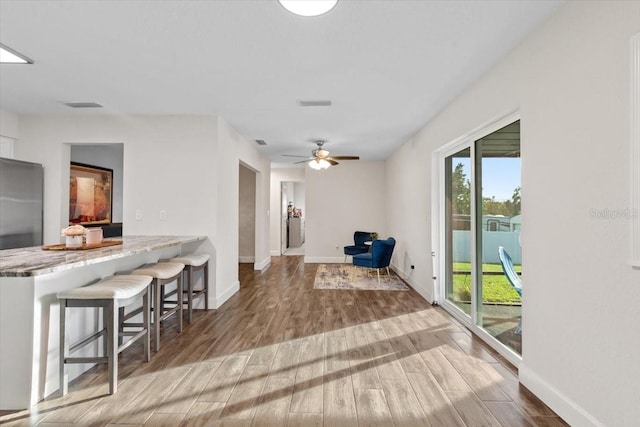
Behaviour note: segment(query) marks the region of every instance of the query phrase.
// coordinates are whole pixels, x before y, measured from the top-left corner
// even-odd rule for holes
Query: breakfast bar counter
[[[0,251],[0,277],[21,277],[36,276],[71,269],[162,249],[206,239],[201,236],[126,236],[118,238],[108,239],[103,241],[122,241],[121,245],[85,250],[45,250],[40,246],[4,250]]]
[[[64,290],[80,287],[117,273],[129,271],[143,265],[197,250],[198,246],[206,240],[206,236],[127,236],[104,241],[122,240],[122,244],[85,250],[45,250],[40,246],[0,251],[0,409],[21,409],[30,407],[58,389],[59,309],[57,293]],[[89,309],[71,312],[67,333],[72,341],[92,333],[97,327],[98,313]],[[93,365],[73,365],[69,372],[69,380],[73,379]],[[89,346],[85,351],[89,353],[97,349]]]

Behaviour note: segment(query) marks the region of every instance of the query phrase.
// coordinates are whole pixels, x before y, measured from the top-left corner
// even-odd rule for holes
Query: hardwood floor
[[[195,322],[178,335],[173,318],[163,324],[163,348],[147,363],[142,362],[142,345],[135,344],[121,355],[118,393],[109,397],[105,365],[97,366],[70,384],[70,393],[63,398],[52,396],[28,411],[0,414],[0,422],[9,425],[59,426],[64,425],[99,426],[412,426],[567,426],[551,410],[518,383],[512,367],[439,308],[432,307],[414,291],[369,291],[313,290],[313,283],[317,265],[303,263],[301,256],[273,257],[271,267],[262,273],[253,271],[251,263],[239,266],[240,291],[218,310],[194,313]]]

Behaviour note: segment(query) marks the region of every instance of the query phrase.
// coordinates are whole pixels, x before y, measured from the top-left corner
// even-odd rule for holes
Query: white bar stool
[[[60,358],[59,369],[61,393],[64,397],[68,390],[68,377],[66,365],[73,363],[107,363],[109,374],[109,394],[117,392],[118,360],[118,354],[140,338],[144,338],[144,356],[147,363],[150,359],[150,310],[149,285],[152,281],[152,277],[141,275],[120,275],[105,278],[94,284],[82,287],[59,292],[57,296],[60,301]],[[69,347],[66,337],[66,309],[73,307],[91,307],[102,308],[103,314],[103,329]],[[120,310],[136,301],[142,297],[142,303],[143,323],[134,325],[142,329],[126,333],[123,328],[133,326],[118,320]],[[103,338],[103,348],[104,356],[86,357],[67,357],[70,353],[101,337]],[[130,340],[121,345],[117,345],[121,336],[131,336]]]
[[[193,301],[199,297],[204,296],[205,310],[208,310],[208,263],[210,256],[207,254],[187,254],[167,260],[170,262],[181,263],[185,265],[184,269],[187,273],[187,288],[185,291],[187,298],[188,322],[192,324]],[[194,288],[194,273],[199,271],[203,271],[203,288],[196,290]]]
[[[182,272],[184,268],[184,264],[171,262],[158,262],[160,263],[146,265],[132,271],[128,274],[150,276],[154,279],[151,284],[153,305],[152,310],[153,311],[154,347],[155,351],[160,351],[160,322],[166,319],[176,312],[179,332],[182,332],[182,309],[183,305],[182,296],[183,291]],[[178,300],[175,306],[165,310],[164,305],[164,286],[175,281],[177,281],[177,289],[176,289]]]

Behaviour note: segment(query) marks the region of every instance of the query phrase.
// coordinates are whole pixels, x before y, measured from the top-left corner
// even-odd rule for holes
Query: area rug
[[[355,290],[387,290],[400,291],[409,289],[405,283],[392,271],[390,276],[386,276],[386,270],[381,270],[380,284],[378,281],[376,271],[360,267],[356,267],[351,264],[319,264],[316,274],[314,284],[314,289],[332,289]]]

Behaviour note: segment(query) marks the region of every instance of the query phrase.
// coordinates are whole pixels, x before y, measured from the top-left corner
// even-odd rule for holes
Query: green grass
[[[453,271],[471,271],[471,264],[467,262],[453,262]],[[502,268],[500,264],[492,264],[484,263],[483,266],[483,271],[490,272],[502,272]],[[517,272],[521,272],[521,265],[514,265],[514,267]]]
[[[482,279],[483,301],[491,303],[517,303],[522,302],[518,294],[517,294],[504,275],[483,275]],[[461,301],[470,301],[471,279],[471,274],[454,274],[453,279],[453,295],[456,300]],[[502,272],[501,264],[483,264],[483,271],[488,272]],[[454,263],[454,271],[458,271],[471,272],[471,267],[470,263]],[[515,265],[516,271],[521,271],[521,265]]]

